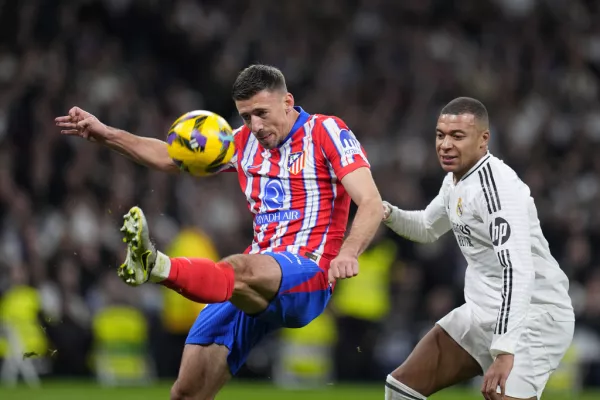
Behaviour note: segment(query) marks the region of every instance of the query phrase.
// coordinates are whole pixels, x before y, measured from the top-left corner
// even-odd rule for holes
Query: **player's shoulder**
[[[512,168],[501,159],[491,154],[487,164],[487,168],[490,175],[490,179],[496,180],[498,184],[513,189],[524,189],[529,190],[528,186],[521,180],[515,170]]]
[[[330,134],[344,130],[349,130],[347,124],[339,117],[333,115],[319,114],[310,114],[309,122],[312,127],[313,132],[317,133],[321,132],[322,133]]]
[[[315,123],[320,123],[327,122],[329,123],[334,122],[345,126],[346,125],[342,118],[339,117],[334,115],[322,114],[311,114],[310,117],[314,119]]]
[[[252,135],[251,136],[251,131],[246,125],[242,125],[232,131],[234,143],[239,148],[244,147]]]
[[[488,152],[468,174],[468,184],[478,192],[481,193],[510,192],[514,195],[521,193],[529,195],[529,187],[521,180],[516,172],[507,164],[501,159]]]
[[[448,172],[444,177],[442,181],[439,193],[444,199],[448,199],[448,197],[452,191],[452,189],[454,182],[454,178],[452,172]]]
[[[441,188],[441,190],[445,193],[450,189],[453,184],[454,180],[453,174],[452,172],[448,172],[444,177],[442,181]]]
[[[446,187],[452,184],[454,178],[453,177],[453,173],[451,172],[447,172],[449,173],[446,173],[442,181],[442,187]]]
[[[349,147],[351,151],[357,153],[360,149],[360,143],[354,134],[345,122],[339,117],[333,115],[317,114],[312,114],[309,120],[309,124],[313,139],[323,147],[330,147],[334,146],[339,147]]]
[[[233,136],[237,138],[238,137],[248,136],[250,133],[250,129],[245,125],[241,125],[241,126],[237,128],[232,131]]]

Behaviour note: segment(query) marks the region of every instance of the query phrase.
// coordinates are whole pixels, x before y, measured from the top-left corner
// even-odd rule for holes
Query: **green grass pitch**
[[[146,387],[106,388],[100,387],[94,383],[84,382],[44,382],[41,387],[32,389],[21,386],[14,388],[8,388],[0,386],[0,399],[5,400],[106,400],[163,400],[169,398],[169,382]],[[219,400],[279,400],[283,399],[296,400],[300,399],[321,400],[381,400],[384,395],[383,385],[365,386],[339,385],[333,385],[317,390],[308,390],[294,391],[278,389],[268,384],[233,382],[227,386],[217,398]],[[475,391],[471,390],[449,389],[431,397],[432,400],[469,400],[484,399]],[[543,400],[585,400],[600,399],[600,392],[579,395],[557,394],[548,393],[543,395]]]

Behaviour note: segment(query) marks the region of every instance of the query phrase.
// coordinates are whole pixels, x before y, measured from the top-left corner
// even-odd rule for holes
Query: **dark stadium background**
[[[195,0],[1,1],[0,15],[0,309],[5,336],[0,340],[0,358],[33,368],[42,378],[42,389],[8,389],[12,374],[5,367],[0,384],[0,398],[106,398],[164,398],[175,375],[186,328],[198,309],[169,297],[155,285],[131,290],[116,279],[115,269],[124,255],[118,229],[122,213],[136,203],[146,210],[157,245],[171,253],[216,257],[242,251],[251,239],[251,220],[233,174],[200,180],[152,173],[85,141],[60,136],[52,120],[75,104],[91,112],[107,124],[162,139],[174,118],[193,109],[207,109],[225,116],[235,128],[240,122],[229,94],[236,73],[252,62],[268,63],[282,69],[297,103],[308,111],[338,115],[347,122],[367,150],[383,198],[409,210],[423,207],[437,194],[442,177],[433,149],[435,115],[452,97],[473,96],[487,104],[492,123],[491,151],[511,165],[531,188],[551,250],[571,280],[571,292],[578,319],[573,347],[548,391],[562,398],[600,386],[600,135],[600,2],[589,0],[331,0],[279,1]],[[384,376],[404,359],[417,340],[437,319],[462,302],[462,287],[465,264],[451,234],[431,246],[415,245],[394,237],[384,229],[371,248],[376,256],[391,251],[395,256],[353,288],[354,293],[376,293],[358,307],[340,283],[340,299],[312,331],[272,337],[253,354],[233,390],[269,398],[287,388],[312,387],[325,398],[382,397]],[[100,389],[100,385],[143,385],[132,389]],[[98,362],[100,356],[116,358],[116,367]],[[118,336],[124,331],[141,333],[131,340]],[[252,379],[263,383],[259,388],[245,386]],[[362,265],[382,265],[377,256]],[[308,350],[314,357],[295,364]],[[343,389],[362,380],[362,389]],[[477,381],[465,389],[477,393]],[[451,392],[436,398],[453,398]]]

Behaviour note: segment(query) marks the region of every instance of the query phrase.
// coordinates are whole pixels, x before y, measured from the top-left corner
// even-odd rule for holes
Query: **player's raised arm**
[[[531,250],[532,246],[530,229],[529,206],[532,201],[529,190],[513,172],[504,174],[489,164],[478,171],[482,192],[475,206],[480,217],[489,229],[490,238],[502,273],[502,300],[499,309],[490,352],[493,357],[499,354],[514,354],[516,345],[522,333],[525,319],[527,315],[534,284],[535,276]]]
[[[67,116],[62,116],[55,119],[56,125],[61,128],[61,134],[79,136],[88,140],[100,143],[126,156],[136,162],[147,167],[167,172],[178,172],[179,170],[170,157],[167,151],[166,143],[157,139],[137,136],[122,130],[110,127],[104,124],[93,115],[85,111],[78,107],[73,107]]]
[[[424,210],[414,211],[406,211],[394,206],[387,202],[384,202],[384,216],[383,223],[399,235],[413,241],[423,243],[432,243],[452,228],[445,209],[444,192],[444,185],[440,192],[428,206]]]

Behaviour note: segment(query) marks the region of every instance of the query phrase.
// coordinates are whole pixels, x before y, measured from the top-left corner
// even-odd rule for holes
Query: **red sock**
[[[160,284],[176,291],[185,297],[195,302],[207,304],[225,302],[231,298],[234,286],[234,271],[232,267],[229,263],[223,261],[216,263],[212,260],[200,258],[171,258],[169,277]]]

